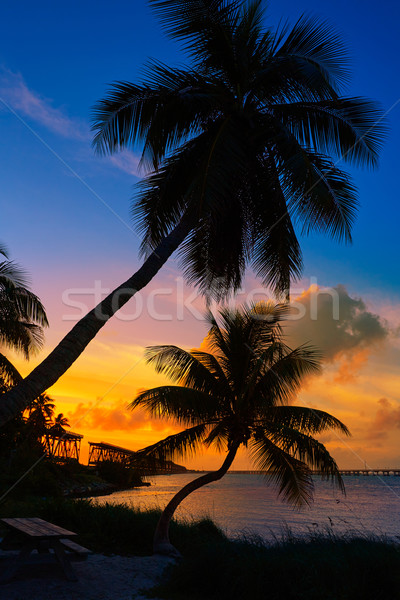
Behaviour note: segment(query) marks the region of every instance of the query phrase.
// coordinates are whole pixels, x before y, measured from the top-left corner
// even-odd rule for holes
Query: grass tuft
[[[166,582],[155,589],[154,594],[167,600],[241,600],[245,598],[252,600],[337,600],[395,600],[400,598],[400,552],[398,547],[386,540],[377,538],[337,536],[331,532],[327,535],[315,534],[306,539],[296,540],[290,536],[269,546],[259,538],[238,541],[220,540],[210,545],[197,546],[179,563],[170,569]]]
[[[39,517],[71,530],[79,534],[79,543],[98,553],[128,555],[152,555],[152,541],[157,522],[161,514],[161,510],[139,510],[123,504],[96,504],[95,500],[84,499],[78,500],[55,498],[41,499],[33,498],[26,501],[11,501],[0,506],[0,517]],[[186,553],[191,547],[220,540],[226,539],[221,530],[209,519],[181,522],[171,522],[171,538],[182,553]]]

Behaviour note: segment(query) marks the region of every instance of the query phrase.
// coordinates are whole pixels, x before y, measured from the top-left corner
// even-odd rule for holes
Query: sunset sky
[[[24,375],[40,362],[83,313],[137,269],[139,239],[129,215],[134,182],[138,181],[138,148],[107,158],[97,158],[91,148],[90,109],[114,80],[139,81],[142,63],[150,56],[174,64],[186,60],[178,46],[165,38],[144,0],[110,2],[5,1],[2,6],[0,58],[1,198],[3,225],[0,240],[8,246],[12,257],[31,273],[32,288],[45,304],[50,322],[44,350],[28,363],[8,353]],[[302,12],[317,14],[337,27],[350,49],[353,77],[346,94],[369,96],[379,101],[387,112],[389,133],[377,172],[351,170],[359,191],[360,208],[351,246],[339,245],[320,236],[302,238],[305,262],[303,280],[293,285],[294,317],[287,325],[288,340],[293,344],[313,342],[324,354],[324,373],[306,382],[297,402],[327,410],[344,421],[353,433],[349,440],[331,434],[323,439],[341,467],[400,467],[400,326],[398,166],[398,141],[400,137],[400,87],[398,73],[400,5],[395,0],[386,0],[379,13],[376,2],[357,0],[336,2],[277,0],[269,2],[268,23],[276,26],[281,19],[294,22]],[[48,393],[56,400],[57,411],[68,415],[73,430],[85,434],[81,459],[87,459],[87,441],[106,441],[136,450],[176,431],[168,422],[150,422],[144,414],[127,412],[126,405],[140,389],[166,382],[143,362],[144,346],[171,343],[189,348],[199,346],[207,332],[203,321],[204,301],[183,282],[177,263],[171,259],[149,287],[108,323],[77,362]],[[269,297],[250,271],[238,302]],[[197,468],[213,468],[222,460],[209,453],[184,463]],[[248,468],[247,458],[240,454],[233,468]],[[334,307],[339,306],[339,319],[334,319]]]

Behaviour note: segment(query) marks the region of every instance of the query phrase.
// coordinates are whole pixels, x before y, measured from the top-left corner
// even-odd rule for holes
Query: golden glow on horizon
[[[398,371],[400,347],[391,327],[378,329],[377,323],[359,307],[354,311],[346,294],[342,290],[343,302],[347,301],[351,309],[344,324],[333,328],[328,313],[321,308],[321,318],[314,323],[306,317],[299,322],[293,321],[288,326],[289,338],[294,340],[293,346],[314,338],[325,354],[325,367],[322,375],[306,382],[297,402],[330,412],[344,422],[352,432],[352,438],[337,437],[334,433],[321,437],[342,468],[363,466],[365,461],[372,466],[400,467],[400,451],[398,445],[398,430],[400,426],[400,375]],[[153,368],[145,364],[142,347],[128,343],[127,336],[135,337],[138,328],[141,339],[146,336],[143,326],[136,322],[132,328],[132,333],[126,333],[131,325],[117,324],[97,337],[70,369],[47,393],[56,401],[56,412],[62,412],[70,418],[71,429],[84,435],[81,457],[83,463],[87,458],[87,441],[105,441],[135,450],[153,443],[179,430],[174,424],[150,419],[139,411],[131,412],[126,409],[128,402],[134,398],[138,390],[165,384],[167,379],[155,373]],[[209,452],[192,459],[178,461],[194,468],[214,468],[220,466],[221,457]],[[181,322],[175,325],[175,340],[157,340],[154,330],[148,333],[153,343],[173,343],[188,347],[178,339],[188,325]],[[39,361],[39,357],[28,363],[13,355],[14,363],[25,376]],[[193,326],[193,346],[200,346],[205,324]],[[241,453],[235,463],[235,468],[244,469],[252,467],[245,454]],[[351,340],[343,334],[343,329],[353,327],[351,319],[355,322],[355,334]],[[306,307],[311,293],[309,289],[300,299]],[[163,334],[163,323],[157,323],[157,335],[160,339]],[[390,314],[392,322],[394,314],[392,308]],[[400,322],[400,309],[396,317]]]

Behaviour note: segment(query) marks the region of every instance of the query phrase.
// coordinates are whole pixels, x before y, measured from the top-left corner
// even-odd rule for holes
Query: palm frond
[[[215,424],[209,431],[208,435],[204,440],[204,444],[208,447],[213,446],[217,452],[222,452],[226,451],[229,447],[229,443],[231,436],[231,432],[229,424],[225,419]]]
[[[136,224],[137,229],[142,238],[141,254],[146,256],[155,249],[158,245],[178,223],[187,210],[190,203],[190,198],[194,193],[196,184],[192,177],[198,162],[197,146],[189,142],[180,150],[175,153],[165,161],[161,168],[145,177],[135,186],[136,190],[131,214]]]
[[[341,491],[344,492],[344,484],[337,465],[335,461],[323,444],[311,436],[301,432],[296,429],[287,427],[280,424],[265,423],[264,430],[269,439],[274,445],[278,446],[286,452],[302,461],[307,463],[310,467],[316,470],[321,474],[322,478],[329,479],[338,486]]]
[[[213,373],[208,370],[193,354],[178,347],[172,346],[155,346],[146,348],[145,357],[147,362],[154,365],[155,369],[158,373],[162,373],[181,385],[196,390],[201,393],[221,397],[221,392],[223,386]]]
[[[92,129],[95,133],[93,145],[99,154],[108,154],[129,146],[137,146],[141,148],[143,165],[156,169],[165,155],[190,137],[199,134],[214,111],[213,90],[202,76],[192,69],[186,70],[171,67],[154,60],[147,63],[144,82],[140,85],[135,85],[128,82],[115,82],[109,90],[105,97],[94,106],[92,112]]]
[[[221,327],[213,314],[209,309],[205,314],[205,320],[210,327],[207,338],[207,342],[218,358],[222,355],[227,357],[229,353],[229,337],[237,339],[235,332],[235,328],[242,332],[239,337],[245,338],[248,343],[256,345],[258,350],[263,350],[269,347],[271,343],[282,336],[282,329],[280,324],[289,314],[291,310],[289,304],[276,304],[272,302],[257,302],[234,310],[227,308],[221,308],[219,312]],[[247,336],[248,334],[252,336],[250,340]]]
[[[254,270],[266,285],[271,285],[277,295],[288,294],[292,278],[296,280],[300,277],[303,265],[301,249],[294,229],[276,168],[271,159],[261,161],[257,168],[256,175],[251,183],[249,200],[254,207],[253,237],[254,241],[251,257]]]
[[[348,429],[341,421],[323,411],[283,405],[293,397],[306,375],[317,373],[320,366],[319,355],[313,347],[306,345],[291,349],[282,340],[281,320],[288,314],[288,306],[259,303],[232,310],[225,308],[220,311],[218,321],[209,311],[206,318],[211,327],[207,339],[213,353],[195,350],[190,353],[174,346],[160,346],[147,349],[147,358],[157,369],[187,387],[164,386],[143,392],[131,403],[131,408],[142,407],[153,417],[172,418],[189,427],[186,431],[168,438],[142,451],[146,454],[163,459],[195,450],[202,444],[215,447],[217,451],[226,451],[241,445],[250,446],[251,456],[256,466],[279,485],[279,493],[292,503],[299,505],[310,502],[313,488],[310,465],[344,489],[336,463],[324,446],[311,436],[334,428],[348,436]]]
[[[209,345],[216,356],[232,388],[236,394],[244,394],[246,389],[253,388],[254,384],[259,378],[276,360],[289,351],[281,341],[282,331],[280,324],[281,319],[288,313],[289,309],[287,305],[272,305],[272,303],[258,303],[235,310],[227,309],[221,309],[219,314],[221,326],[210,311],[206,315],[206,320],[211,326],[207,339]]]
[[[19,287],[27,288],[29,284],[29,279],[27,274],[25,270],[19,265],[15,262],[10,260],[6,260],[1,262],[0,263],[0,288],[5,289],[12,289],[18,286]],[[0,247],[0,253],[7,257],[7,255],[2,252]]]
[[[293,178],[288,187],[293,189],[288,205],[288,209],[294,219],[302,223],[302,233],[307,234],[313,231],[328,233],[334,240],[351,242],[352,238],[351,233],[353,223],[355,219],[358,202],[356,190],[348,175],[335,166],[323,156],[315,155],[309,152],[307,158],[307,185],[300,184],[300,187],[295,188],[297,182],[301,183],[299,179]]]
[[[258,394],[262,399],[267,398],[273,398],[275,404],[285,403],[289,401],[299,389],[306,376],[318,374],[321,368],[320,363],[320,354],[314,347],[307,344],[304,344],[286,353],[269,367],[264,374],[262,374],[257,383],[254,392],[256,398]]]
[[[24,354],[26,359],[42,348],[44,341],[43,329],[37,325],[18,320],[16,316],[12,315],[4,318],[4,314],[0,314],[0,343],[16,351]]]
[[[169,35],[183,43],[191,58],[189,67],[175,68],[154,60],[148,63],[141,84],[117,82],[94,109],[94,145],[100,153],[111,153],[131,144],[141,148],[142,164],[154,169],[139,186],[133,213],[143,240],[142,251],[154,250],[183,217],[191,221],[191,229],[180,249],[181,264],[188,282],[197,285],[203,294],[220,302],[232,291],[239,289],[247,266],[251,264],[265,285],[271,285],[278,297],[289,290],[291,282],[299,278],[302,271],[302,254],[295,227],[299,221],[302,233],[313,231],[323,232],[340,241],[351,241],[351,230],[357,207],[356,192],[349,176],[339,169],[332,159],[337,156],[356,165],[376,166],[385,131],[382,111],[376,104],[363,98],[339,97],[340,89],[347,80],[347,52],[335,30],[328,24],[313,17],[302,16],[292,28],[287,25],[275,32],[264,27],[262,0],[151,0],[151,6]]]
[[[208,337],[208,341],[217,357],[224,371],[232,389],[235,400],[239,397],[246,385],[249,369],[253,359],[253,351],[250,345],[252,340],[252,329],[259,326],[260,322],[256,321],[251,315],[251,308],[244,307],[240,310],[221,309],[219,313],[220,326],[212,315],[208,314],[207,318],[211,326]],[[264,328],[269,329],[268,324],[264,323]]]
[[[182,265],[187,282],[198,287],[199,291],[207,297],[218,301],[227,296],[230,291],[239,289],[244,276],[248,249],[248,245],[246,237],[245,220],[240,203],[231,198],[231,208],[224,210],[225,216],[217,219],[210,217],[203,218],[187,238],[179,251],[180,263]]]
[[[195,283],[203,294],[220,299],[231,289],[239,287],[244,273],[244,267],[249,254],[250,242],[247,233],[247,215],[239,196],[238,182],[245,172],[247,145],[245,131],[232,117],[221,118],[208,127],[207,132],[198,137],[191,145],[196,158],[190,165],[187,160],[189,170],[184,176],[186,181],[191,173],[190,187],[180,195],[179,202],[186,202],[186,211],[193,216],[194,226],[179,250],[179,257],[185,276],[189,283]],[[178,183],[178,193],[183,187]]]
[[[140,450],[136,453],[138,458],[144,457],[148,457],[163,461],[178,458],[186,457],[188,458],[196,454],[200,450],[208,428],[208,424],[200,424],[168,437],[152,445]]]
[[[316,102],[304,102],[281,104],[275,104],[272,108],[273,113],[291,130],[302,145],[320,154],[332,154],[338,158],[359,166],[365,165],[372,167],[376,167],[386,129],[383,119],[383,112],[375,102],[362,98],[339,98],[332,100],[327,100]]]
[[[218,416],[219,408],[214,398],[203,392],[188,387],[174,386],[161,386],[140,393],[128,406],[132,410],[138,407],[145,409],[153,418],[165,418],[174,419],[179,423],[187,426],[197,424],[214,419]]]
[[[287,210],[294,222],[300,221],[303,226],[302,233],[306,234],[311,231],[318,231],[327,233],[338,240],[351,241],[351,229],[356,213],[358,202],[355,189],[349,176],[338,168],[327,156],[317,154],[313,151],[302,147],[292,132],[281,123],[276,122],[274,145],[270,149],[274,155],[281,187],[286,199]]]
[[[317,434],[331,429],[335,429],[346,436],[350,435],[348,428],[339,419],[324,411],[308,407],[287,405],[281,405],[277,406],[266,406],[264,411],[260,414],[260,425],[265,424],[270,424],[296,430],[302,433],[313,434]]]
[[[277,303],[271,301],[267,302],[260,302],[252,303],[249,307],[249,313],[254,319],[268,324],[270,329],[274,328],[274,331],[282,331],[280,327],[280,322],[288,318],[291,312],[290,304],[284,303]]]
[[[1,303],[8,303],[13,306],[13,307],[20,319],[29,322],[31,322],[41,327],[46,327],[49,325],[45,309],[42,303],[38,297],[26,288],[19,287],[15,287],[0,295]]]
[[[307,69],[307,74],[314,88],[321,83],[318,73],[322,75],[327,84],[337,91],[349,82],[348,57],[348,52],[343,43],[341,37],[328,22],[324,22],[320,19],[303,14],[291,29],[287,24],[277,36],[274,52],[276,56],[288,58],[296,62],[299,68]]]
[[[240,14],[235,23],[234,36],[235,48],[249,46],[252,48],[257,46],[264,37],[265,32],[264,23],[266,8],[264,0],[248,0],[247,2],[243,2],[240,8]]]
[[[16,263],[7,259],[7,260],[0,262],[0,343],[6,346],[24,354],[27,359],[34,352],[41,348],[44,340],[43,327],[48,326],[47,316],[43,305],[37,296],[27,288],[29,281],[26,271]],[[7,258],[7,252],[4,247],[0,245],[0,253]]]
[[[187,51],[193,56],[197,49],[197,55],[204,59],[213,54],[216,45],[221,49],[225,50],[224,55],[231,42],[232,30],[238,15],[238,11],[244,0],[232,0],[228,2],[224,0],[150,0],[150,4],[167,34],[171,37],[182,41]]]
[[[213,354],[195,349],[191,350],[191,355],[201,363],[216,379],[220,385],[220,394],[224,394],[227,398],[231,392],[230,385],[222,366],[218,360]]]
[[[22,377],[16,368],[7,358],[7,357],[0,353],[0,380],[4,387],[8,388],[14,386],[22,380]]]
[[[7,246],[3,243],[0,242],[0,255],[4,256],[7,260],[9,257],[9,255]]]
[[[311,471],[307,465],[280,448],[274,443],[269,440],[267,436],[260,434],[257,437],[250,440],[250,456],[253,463],[256,468],[263,471],[267,480],[275,482],[279,487],[279,495],[282,495],[285,500],[296,506],[300,506],[311,503],[313,490],[314,489]]]

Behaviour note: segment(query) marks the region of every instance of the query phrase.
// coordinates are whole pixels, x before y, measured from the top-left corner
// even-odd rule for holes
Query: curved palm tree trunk
[[[226,457],[222,465],[218,470],[201,476],[188,483],[172,498],[165,508],[158,522],[154,536],[153,543],[153,553],[171,556],[180,557],[179,551],[170,543],[169,536],[169,526],[172,518],[177,508],[180,504],[189,494],[207,484],[220,480],[226,473],[232,464],[237,452],[240,442],[234,442],[230,448]]]
[[[148,284],[167,260],[183,241],[191,230],[191,220],[186,215],[170,234],[164,238],[155,251],[150,254],[139,270],[126,281],[115,289],[100,303],[76,324],[57,346],[30,374],[11,390],[2,395],[0,401],[0,426],[27,407],[28,404],[55,383],[69,368],[109,319],[122,307],[140,290]]]

